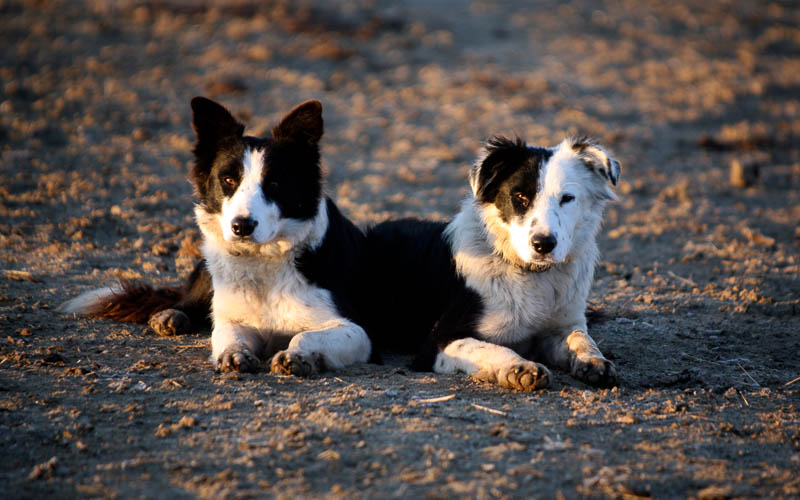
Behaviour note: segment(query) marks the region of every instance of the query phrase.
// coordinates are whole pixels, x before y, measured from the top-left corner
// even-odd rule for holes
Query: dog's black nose
[[[551,235],[537,234],[533,236],[532,242],[534,250],[538,253],[544,255],[548,254],[556,247],[557,241],[555,237]]]
[[[254,232],[256,225],[257,227],[258,222],[248,217],[237,217],[233,219],[231,226],[233,232],[236,236],[245,237],[250,236]]]

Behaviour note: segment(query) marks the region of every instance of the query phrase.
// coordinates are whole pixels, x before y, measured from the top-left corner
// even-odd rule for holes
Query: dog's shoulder
[[[332,200],[326,198],[324,203],[320,205],[320,209],[324,211],[325,224],[321,231],[321,237],[307,246],[303,248],[296,260],[297,267],[312,283],[324,279],[325,271],[330,269],[332,263],[338,263],[340,267],[348,268],[359,263],[365,257],[365,237],[362,231],[343,215]]]
[[[342,214],[333,201],[327,198],[321,207],[325,212],[327,223],[320,241],[303,249],[295,260],[296,268],[310,284],[330,291],[340,312],[351,319],[357,320],[353,296],[361,285],[363,278],[362,266],[366,260],[366,242],[364,233],[354,224]]]

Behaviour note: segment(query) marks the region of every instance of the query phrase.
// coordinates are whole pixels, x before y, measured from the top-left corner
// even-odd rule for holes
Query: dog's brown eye
[[[234,177],[228,176],[226,176],[222,178],[222,180],[224,183],[229,185],[232,186],[236,184],[236,180]]]
[[[574,200],[575,198],[573,195],[569,194],[565,194],[561,197],[560,204],[561,206]]]
[[[521,193],[516,193],[515,192],[514,197],[519,204],[524,207],[528,206],[529,201],[527,197],[523,194]]]

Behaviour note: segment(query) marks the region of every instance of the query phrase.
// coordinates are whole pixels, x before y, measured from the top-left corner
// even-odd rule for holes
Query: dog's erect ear
[[[485,202],[492,202],[500,184],[522,163],[528,160],[530,156],[527,146],[524,141],[518,138],[514,141],[501,136],[497,136],[488,140],[485,146],[480,152],[478,157],[469,174],[469,182],[475,197]]]
[[[297,106],[285,116],[277,126],[273,129],[272,133],[275,140],[287,140],[309,144],[317,144],[321,138],[323,134],[322,106],[320,102],[315,100],[309,100]]]
[[[244,131],[244,126],[235,119],[228,110],[219,104],[213,101],[203,97],[196,97],[191,100],[191,107],[193,111],[193,127],[200,143],[215,143],[221,139],[232,137],[241,137]]]
[[[579,138],[572,141],[572,148],[580,157],[588,168],[602,177],[615,186],[619,180],[620,172],[620,163],[615,159],[601,146],[592,140],[587,138]]]
[[[235,119],[227,109],[213,101],[202,97],[196,97],[191,100],[191,107],[193,111],[193,125],[197,138],[197,142],[194,149],[195,162],[191,172],[191,181],[195,189],[195,194],[201,198],[205,198],[209,190],[208,182],[218,146],[225,139],[241,137],[244,131],[244,126]]]
[[[482,149],[478,157],[473,165],[470,170],[468,177],[469,183],[473,193],[477,198],[480,188],[479,183],[481,166],[485,155],[485,150]]]

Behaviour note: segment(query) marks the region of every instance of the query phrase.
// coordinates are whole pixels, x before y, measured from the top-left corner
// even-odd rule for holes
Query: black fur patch
[[[213,295],[212,279],[206,267],[205,260],[201,260],[195,267],[182,291],[180,300],[172,307],[185,313],[189,318],[193,327],[209,329],[211,325],[210,314]]]
[[[326,199],[326,203],[329,225],[322,243],[314,249],[306,249],[296,261],[297,268],[310,283],[330,291],[337,309],[342,316],[358,324],[363,324],[359,311],[359,295],[364,292],[362,271],[367,258],[365,235],[350,220],[343,216],[331,199]]]
[[[405,219],[381,223],[367,231],[367,245],[369,257],[365,282],[364,309],[368,314],[366,326],[375,348],[416,353],[414,367],[421,370],[432,370],[437,353],[454,339],[475,336],[476,322],[484,310],[479,295],[467,287],[462,277],[457,274],[449,243],[443,237],[444,223]]]
[[[323,133],[324,125],[322,117],[322,107],[320,102],[311,100],[297,106],[285,116],[277,126],[273,129],[272,134],[276,141],[286,141],[316,145],[322,137]]]
[[[310,219],[316,215],[321,192],[322,175],[320,164],[320,153],[317,143],[297,142],[293,140],[280,138],[273,141],[267,146],[262,181],[262,188],[265,198],[269,201],[274,201],[280,209],[281,217],[297,219]]]
[[[195,162],[191,172],[191,178],[197,197],[204,203],[209,202],[208,211],[214,213],[219,211],[218,199],[209,192],[214,189],[210,178],[212,169],[216,163],[227,164],[234,162],[237,157],[241,158],[244,149],[241,140],[244,128],[224,107],[208,99],[201,97],[194,97],[191,102],[193,113],[193,125],[197,138],[193,152],[195,157]],[[224,157],[218,157],[221,153]]]
[[[193,124],[197,137],[197,142],[194,149],[195,163],[192,173],[192,181],[201,204],[208,213],[219,213],[224,199],[233,195],[242,179],[244,154],[247,149],[264,151],[264,166],[261,183],[265,198],[275,202],[279,207],[282,217],[306,220],[315,217],[321,193],[321,175],[319,141],[323,133],[323,125],[320,102],[310,101],[300,105],[286,115],[273,130],[273,138],[257,138],[242,135],[244,128],[224,107],[205,98],[197,97],[192,100]],[[232,178],[235,182],[231,184],[224,182],[224,178]]]
[[[478,176],[476,196],[480,202],[495,204],[499,210],[502,218],[506,223],[515,216],[522,216],[533,203],[538,189],[538,183],[541,167],[552,155],[552,151],[543,148],[529,147],[518,137],[514,142],[504,137],[493,137],[487,144],[487,155],[480,167]]]

